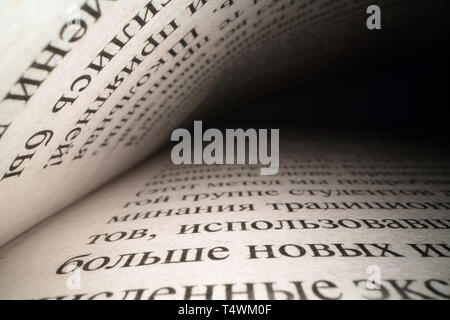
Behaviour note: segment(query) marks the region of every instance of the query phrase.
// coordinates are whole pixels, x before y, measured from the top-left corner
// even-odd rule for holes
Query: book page
[[[379,135],[375,138],[352,133],[345,135],[330,133],[294,135],[289,138],[287,131],[283,131],[280,149],[280,170],[276,176],[261,176],[259,166],[237,165],[173,165],[168,150],[42,223],[0,250],[0,298],[33,299],[411,299],[450,299],[449,226],[449,157],[438,144],[389,140]]]
[[[368,35],[365,25],[366,8],[372,1],[247,0],[243,1],[221,0],[198,0],[186,1],[164,0],[22,0],[5,0],[0,3],[0,72],[2,76],[0,87],[0,245],[139,162],[159,146],[167,142],[169,134],[201,104],[214,111],[215,102],[226,96],[233,96],[249,84],[270,80],[275,70],[290,71],[293,63],[303,67],[295,70],[305,77],[339,64],[342,59],[360,58],[375,48],[385,48],[400,39],[416,24],[422,28],[423,23],[440,14],[446,1],[378,1],[383,7],[383,22],[388,31]]]

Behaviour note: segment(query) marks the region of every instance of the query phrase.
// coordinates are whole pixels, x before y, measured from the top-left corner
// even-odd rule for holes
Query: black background
[[[382,131],[412,139],[431,138],[444,142],[448,141],[450,124],[449,99],[449,64],[450,50],[449,21],[439,21],[422,30],[415,30],[383,56],[379,56],[377,51],[357,63],[343,62],[339,72],[331,72],[306,83],[298,80],[294,70],[288,79],[272,88],[262,87],[242,98],[237,99],[236,104],[228,113],[209,122],[208,127],[234,127],[242,123],[262,128],[293,127],[302,130],[315,129],[323,130],[331,129],[359,131]],[[421,39],[419,43],[413,39]]]

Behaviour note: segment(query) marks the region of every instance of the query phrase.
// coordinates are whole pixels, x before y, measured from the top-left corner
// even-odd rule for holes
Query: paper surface
[[[118,299],[431,299],[449,298],[450,257],[449,246],[449,156],[426,143],[420,144],[339,136],[331,133],[318,138],[301,136],[291,140],[285,133],[281,149],[281,168],[277,176],[259,176],[259,167],[235,166],[175,166],[170,161],[169,150],[162,151],[160,155],[47,220],[0,250],[0,298]],[[374,290],[367,282],[378,284]]]
[[[213,112],[217,102],[263,80],[269,82],[276,70],[288,71],[293,60],[299,67],[303,77],[339,64],[342,58],[360,58],[378,42],[383,49],[393,34],[403,34],[397,30],[407,31],[410,25],[430,18],[429,12],[438,13],[446,1],[378,1],[384,5],[383,20],[390,32],[368,35],[365,27],[366,7],[372,1],[218,1],[120,0],[56,1],[52,0],[28,1],[7,0],[0,3],[1,42],[0,47],[0,99],[0,246],[22,232],[131,167],[149,154],[158,146],[168,142],[168,134],[201,105],[207,105]]]

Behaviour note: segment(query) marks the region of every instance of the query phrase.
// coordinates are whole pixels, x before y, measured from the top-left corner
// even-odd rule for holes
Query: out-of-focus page
[[[220,0],[194,0],[188,1],[150,0],[3,0],[0,5],[0,170],[0,245],[137,163],[167,140],[167,135],[203,101],[214,101],[215,96],[234,95],[226,88],[239,88],[241,83],[253,83],[258,76],[269,80],[274,70],[295,60],[312,72],[317,68],[325,69],[350,53],[359,57],[376,40],[384,48],[391,35],[401,36],[413,24],[429,20],[431,13],[438,13],[446,1],[377,1],[383,8],[383,25],[390,31],[368,34],[365,24],[366,8],[372,1],[248,0],[242,1]]]
[[[289,139],[285,131],[281,145],[281,165],[278,175],[261,176],[259,166],[176,166],[171,163],[169,150],[42,223],[0,250],[0,298],[115,299],[445,299],[450,298],[449,226],[449,158],[437,144],[398,142],[394,140],[355,138],[355,134],[340,136],[335,134],[305,135]]]

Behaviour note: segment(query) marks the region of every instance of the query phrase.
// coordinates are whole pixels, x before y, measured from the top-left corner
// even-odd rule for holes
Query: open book
[[[174,165],[166,146],[174,129],[192,124],[192,120],[219,117],[239,99],[246,99],[293,77],[304,82],[328,72],[342,72],[342,62],[354,65],[370,62],[375,51],[381,58],[401,42],[404,51],[416,45],[407,32],[425,29],[429,22],[445,15],[446,1],[375,1],[382,10],[383,28],[373,32],[366,29],[367,9],[373,1],[287,0],[152,0],[60,0],[21,1],[5,0],[0,3],[1,41],[0,132],[0,298],[13,299],[287,299],[445,299],[450,297],[449,199],[448,180],[450,160],[441,149],[428,144],[388,143],[384,140],[333,134],[303,134],[280,127],[280,171],[274,176],[261,176],[258,165]],[[271,108],[276,113],[281,106],[274,104]]]

